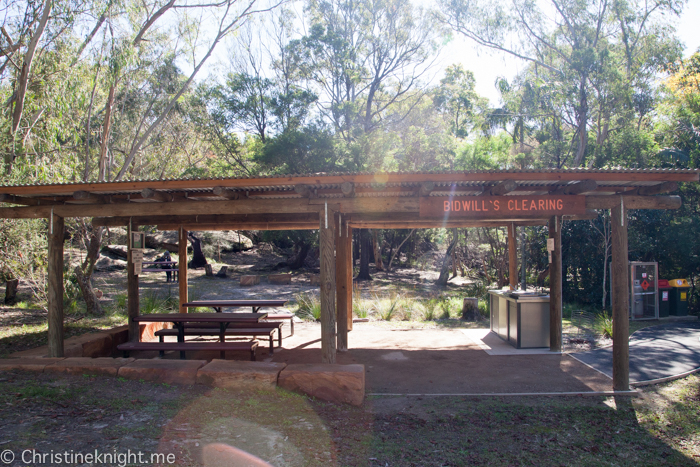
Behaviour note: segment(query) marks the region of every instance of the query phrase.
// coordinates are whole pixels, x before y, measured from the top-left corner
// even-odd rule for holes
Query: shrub
[[[434,298],[423,301],[424,311],[424,320],[428,321],[436,319],[437,305],[438,307],[438,300]]]
[[[396,295],[381,299],[375,295],[374,306],[381,320],[390,321],[395,314],[397,314],[400,310],[401,299],[400,295]]]
[[[612,317],[603,311],[603,312],[597,314],[595,320],[595,324],[596,328],[604,337],[611,338],[613,337],[613,326]]]
[[[356,317],[361,318],[367,318],[371,312],[372,306],[372,300],[365,300],[362,298],[361,289],[357,284],[353,288],[353,313]]]
[[[297,302],[297,309],[295,314],[302,319],[308,320],[319,321],[321,316],[321,307],[320,298],[312,293],[301,293],[294,295]]]

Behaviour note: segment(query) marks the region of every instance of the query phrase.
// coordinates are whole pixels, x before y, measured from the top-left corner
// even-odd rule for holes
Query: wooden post
[[[337,314],[337,347],[338,351],[348,351],[348,327],[352,322],[352,268],[351,264],[352,252],[352,237],[348,233],[342,222],[342,215],[336,215],[338,226],[336,238],[336,292]]]
[[[320,288],[321,310],[321,327],[322,363],[336,363],[336,315],[335,311],[336,299],[336,291],[335,252],[334,213],[326,207],[320,213]]]
[[[353,243],[353,228],[346,224],[345,229],[345,236],[344,238],[347,243],[347,256],[344,266],[347,270],[345,278],[346,282],[345,290],[347,295],[346,304],[347,302],[347,330],[352,332],[353,326],[353,268],[354,264],[352,247]]]
[[[49,222],[48,251],[48,357],[64,357],[64,332],[63,299],[64,292],[63,281],[64,260],[63,255],[64,233],[64,219],[52,213]]]
[[[508,226],[508,242],[509,264],[509,281],[510,289],[513,290],[517,289],[517,247],[514,223],[511,222]]]
[[[551,262],[549,266],[550,290],[550,351],[557,352],[561,352],[562,348],[562,268],[561,245],[561,232],[562,222],[561,217],[554,216],[549,219],[549,238],[554,238],[554,251],[551,252]]]
[[[140,331],[139,324],[133,320],[138,316],[140,311],[139,296],[139,277],[134,272],[134,267],[132,255],[132,230],[138,226],[129,224],[128,228],[127,253],[127,311],[129,326],[129,340],[137,343],[140,339]]]
[[[179,288],[179,308],[178,312],[185,313],[189,310],[183,307],[182,305],[188,302],[188,288],[187,265],[187,247],[188,243],[187,236],[188,231],[181,227],[179,228],[178,251],[179,256],[178,260]]]
[[[629,390],[629,289],[627,215],[621,199],[621,204],[611,209],[612,265],[611,277],[612,283],[613,346],[612,350],[613,368],[613,389],[621,391]]]

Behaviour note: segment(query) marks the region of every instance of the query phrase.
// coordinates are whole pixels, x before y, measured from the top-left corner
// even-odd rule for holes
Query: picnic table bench
[[[187,351],[201,351],[212,350],[221,352],[221,357],[225,359],[225,351],[250,351],[251,362],[256,360],[255,351],[258,346],[258,342],[253,340],[246,342],[198,342],[194,341],[182,342],[129,342],[118,345],[118,349],[123,351],[125,358],[129,358],[129,351],[159,351],[162,358],[164,351],[181,351],[181,359],[184,359],[184,353]]]
[[[257,341],[243,342],[225,342],[225,334],[228,327],[231,323],[242,324],[255,324],[265,317],[266,313],[175,313],[173,314],[150,314],[140,315],[132,318],[134,322],[172,322],[176,329],[178,342],[131,342],[116,346],[126,354],[133,350],[158,350],[162,356],[164,351],[169,350],[180,351],[180,358],[185,360],[185,351],[190,350],[219,350],[223,359],[227,350],[250,350],[254,361],[254,352],[258,345]],[[187,323],[197,323],[208,324],[220,337],[219,342],[185,342],[185,331]],[[218,330],[214,326],[218,325]]]
[[[262,336],[267,336],[269,340],[269,354],[273,356],[273,345],[275,328],[264,328],[256,327],[240,328],[236,327],[234,328],[228,327],[225,332],[225,336],[249,336],[253,337]],[[186,327],[184,331],[184,336],[216,336],[220,337],[220,330],[212,327]],[[158,337],[160,343],[164,343],[164,337],[171,336],[178,336],[180,330],[174,329],[163,329],[153,333]],[[281,346],[281,338],[279,344]],[[188,343],[193,341],[185,341]]]

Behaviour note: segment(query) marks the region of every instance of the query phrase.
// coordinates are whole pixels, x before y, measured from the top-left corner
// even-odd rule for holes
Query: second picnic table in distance
[[[217,313],[221,313],[223,308],[232,308],[251,307],[254,314],[257,313],[261,307],[279,307],[284,306],[287,302],[287,300],[202,300],[183,303],[182,308],[188,308],[209,307],[214,309]]]

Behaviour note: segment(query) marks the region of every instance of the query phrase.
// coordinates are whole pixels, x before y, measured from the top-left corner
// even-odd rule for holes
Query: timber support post
[[[629,279],[627,213],[621,198],[620,205],[611,208],[612,265],[611,272],[612,292],[613,345],[612,353],[613,390],[620,391],[629,391]]]
[[[64,331],[63,298],[64,293],[63,278],[64,260],[63,256],[64,248],[64,218],[57,216],[52,213],[49,219],[48,252],[48,357],[64,357]]]
[[[140,341],[140,328],[139,323],[133,320],[140,314],[139,291],[139,277],[135,273],[133,259],[132,236],[133,225],[129,224],[128,228],[127,253],[127,311],[129,327],[129,341],[136,342]]]
[[[508,244],[509,266],[509,280],[510,290],[515,290],[517,287],[517,247],[515,231],[515,226],[513,222],[508,224]]]
[[[551,253],[551,261],[549,265],[550,293],[550,351],[555,352],[562,352],[562,270],[561,237],[562,219],[558,216],[552,216],[548,222],[549,238],[554,240],[554,249]]]
[[[337,218],[338,227],[336,237],[336,281],[337,325],[337,351],[348,351],[348,331],[352,329],[352,238],[349,227],[344,227],[342,220],[342,215],[338,213]]]
[[[320,211],[320,227],[319,231],[320,241],[320,289],[321,311],[321,341],[322,363],[336,363],[336,282],[335,259],[335,217],[333,212],[326,207]]]
[[[178,313],[185,313],[189,310],[182,305],[188,302],[188,288],[187,265],[187,250],[188,240],[187,236],[188,234],[187,230],[180,225],[178,239],[178,258],[179,306]]]

